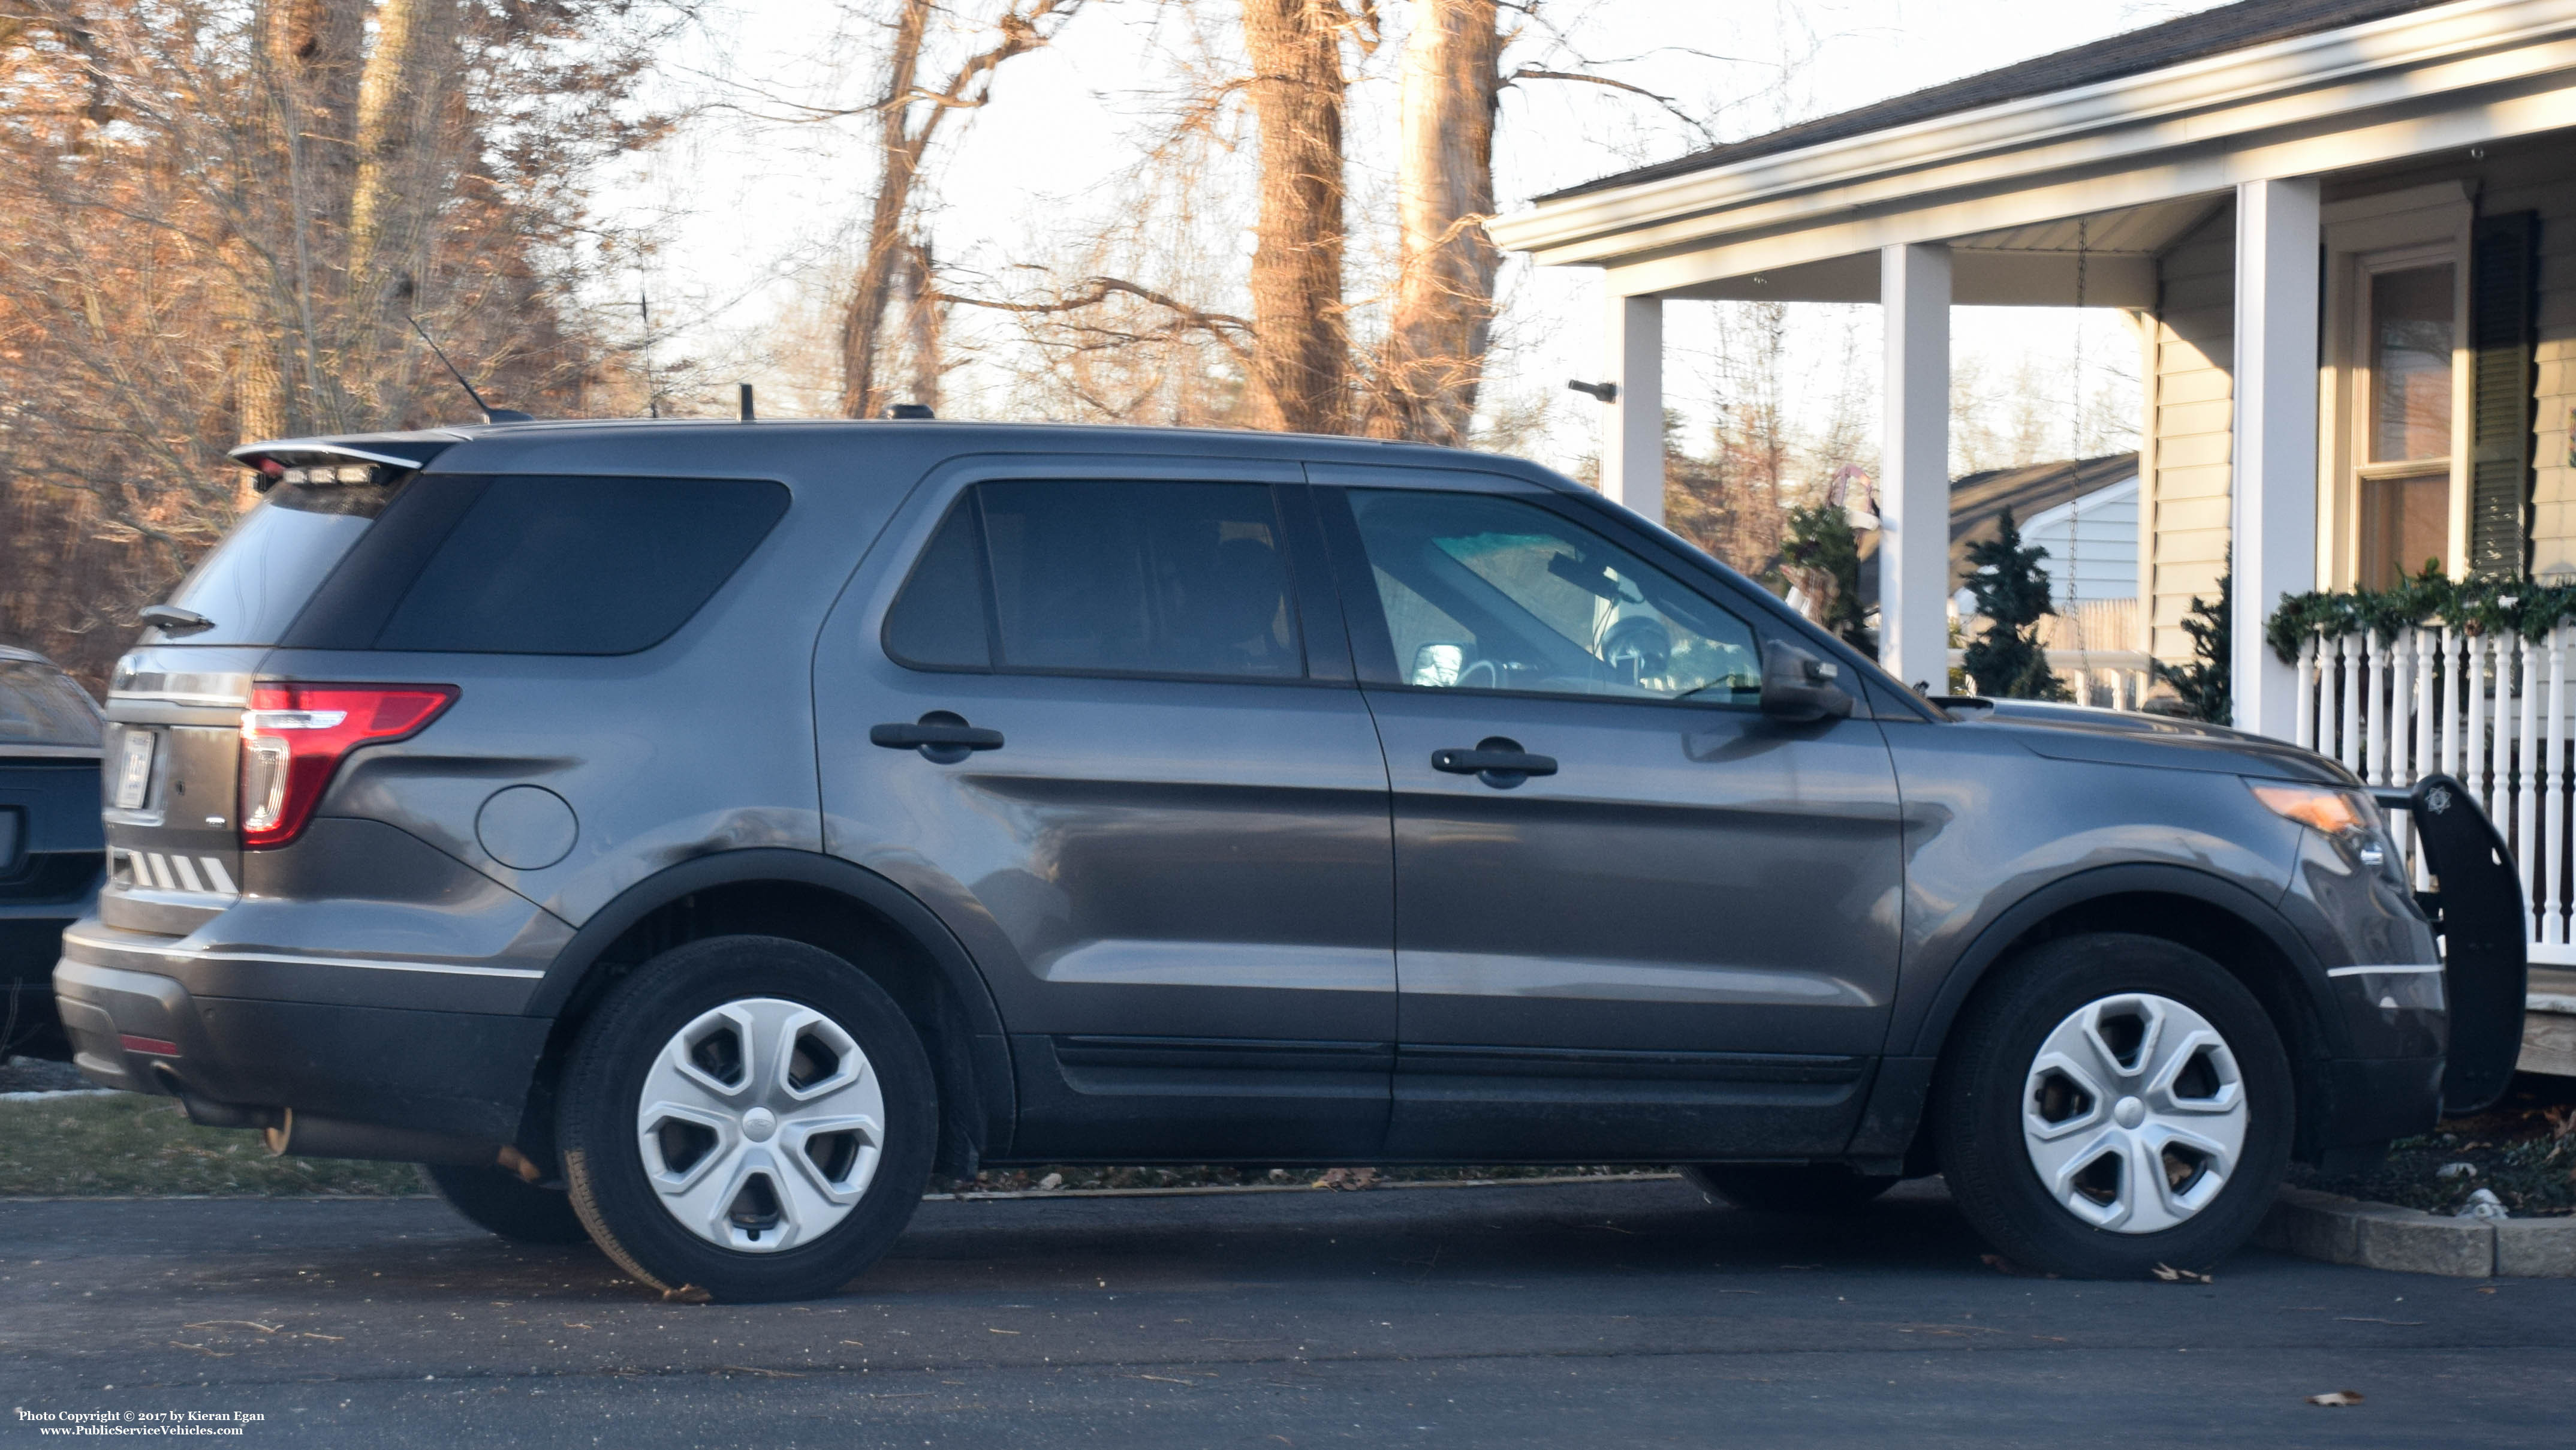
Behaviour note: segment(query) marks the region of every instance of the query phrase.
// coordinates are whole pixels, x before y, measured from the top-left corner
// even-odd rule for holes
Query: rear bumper
[[[166,1094],[182,1091],[218,1103],[245,1107],[292,1108],[304,1114],[509,1143],[516,1140],[534,1071],[552,1023],[523,1016],[197,994],[172,975],[85,960],[78,940],[69,938],[53,975],[54,994],[78,1066],[89,1079],[112,1088]]]

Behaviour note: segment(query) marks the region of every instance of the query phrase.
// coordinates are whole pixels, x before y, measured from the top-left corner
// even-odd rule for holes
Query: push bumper
[[[259,974],[236,959],[222,962],[225,995],[191,989],[198,964],[164,946],[147,955],[118,949],[119,933],[85,920],[67,934],[52,979],[58,1007],[80,1071],[105,1087],[194,1098],[228,1107],[293,1110],[299,1114],[505,1143],[515,1141],[550,1021],[516,1014],[414,1009],[261,996]]]
[[[2528,985],[2527,942],[2529,920],[2518,865],[2469,790],[2454,778],[2439,774],[2425,777],[2405,792],[2385,787],[2373,793],[2383,806],[2408,811],[2436,890],[2420,897],[2443,944],[2442,980],[2448,1016],[2445,1066],[2439,1092],[2442,1113],[2455,1116],[2479,1111],[2504,1096],[2521,1052]]]

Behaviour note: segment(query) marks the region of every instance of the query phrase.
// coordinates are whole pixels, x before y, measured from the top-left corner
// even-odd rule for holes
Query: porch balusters
[[[2335,759],[2370,784],[2404,786],[2435,772],[2451,775],[2484,808],[2523,871],[2531,918],[2527,925],[2537,961],[2576,965],[2569,883],[2576,779],[2567,677],[2576,624],[2568,624],[2531,641],[2503,631],[2472,635],[2453,627],[2412,627],[2309,639],[2297,654],[2295,717],[2301,744]],[[2411,819],[2401,811],[2392,822],[2394,841],[2419,889],[2433,885],[2415,845]]]

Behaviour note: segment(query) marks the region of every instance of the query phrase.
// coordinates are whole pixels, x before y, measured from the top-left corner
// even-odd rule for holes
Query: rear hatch
[[[12,930],[12,922],[38,923],[64,914],[88,895],[98,877],[100,842],[96,815],[101,733],[99,709],[79,685],[40,657],[0,646],[0,958],[28,955],[15,940],[23,935],[31,943],[39,933]]]
[[[445,440],[412,439],[267,445],[237,453],[258,472],[263,499],[189,575],[165,604],[146,611],[154,625],[120,662],[111,684],[101,786],[109,871],[99,917],[109,927],[174,936],[186,934],[239,899],[242,876],[243,725],[259,663],[280,643],[338,566]]]

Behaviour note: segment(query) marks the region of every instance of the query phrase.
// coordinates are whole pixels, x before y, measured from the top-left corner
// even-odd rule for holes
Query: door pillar
[[[1659,297],[1612,295],[1607,300],[1606,364],[1616,391],[1606,406],[1600,466],[1600,491],[1607,497],[1655,523],[1665,521],[1662,371],[1662,302]]]
[[[2237,189],[2231,517],[2232,621],[2230,676],[2234,726],[2285,740],[2295,736],[2295,671],[2275,658],[2265,639],[2265,622],[2286,596],[2315,588],[2318,456],[2320,183],[2306,177],[2241,183]]]
[[[1906,244],[1885,247],[1881,255],[1881,298],[1884,314],[1885,380],[1879,551],[1880,661],[1901,681],[1939,695],[1948,691],[1948,599],[1950,592],[1949,457],[1951,255],[1945,244]]]

